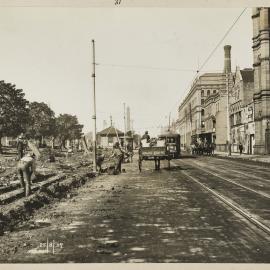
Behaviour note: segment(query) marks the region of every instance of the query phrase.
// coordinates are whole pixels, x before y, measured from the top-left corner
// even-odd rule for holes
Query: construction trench
[[[48,158],[48,153],[46,153],[46,149],[44,149],[41,157],[37,162],[37,174],[32,181],[31,187],[32,193],[29,197],[25,197],[24,190],[20,185],[19,180],[19,176],[16,170],[16,166],[17,162],[12,149],[0,158],[0,169],[1,173],[0,182],[0,235],[3,235],[7,231],[12,231],[20,224],[25,221],[27,221],[36,210],[46,205],[59,201],[64,198],[69,198],[76,189],[84,184],[96,176],[92,169],[92,160],[89,152],[80,152],[69,154],[58,151],[55,151],[55,162],[51,163]]]

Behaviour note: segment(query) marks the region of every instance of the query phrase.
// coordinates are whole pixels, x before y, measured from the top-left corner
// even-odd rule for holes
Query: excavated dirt
[[[28,219],[38,209],[53,202],[58,201],[65,197],[69,197],[73,190],[83,185],[87,181],[95,176],[92,170],[92,163],[91,156],[80,153],[71,154],[55,152],[55,162],[49,162],[48,155],[45,148],[43,150],[42,157],[37,162],[37,176],[33,179],[33,182],[42,182],[45,180],[50,180],[53,176],[55,180],[50,184],[41,187],[38,191],[34,191],[33,194],[28,197],[18,198],[13,202],[6,204],[0,205],[0,235],[3,235],[5,231],[12,231],[20,223]],[[19,186],[19,178],[16,169],[16,152],[10,150],[6,154],[0,156],[0,187],[2,193],[10,191]]]

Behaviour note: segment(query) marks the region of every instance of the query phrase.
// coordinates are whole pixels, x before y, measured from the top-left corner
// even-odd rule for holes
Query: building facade
[[[227,86],[231,85],[232,81],[231,68],[231,53],[230,55],[231,46],[228,45],[224,47],[225,56],[224,59],[224,71],[219,73],[206,73],[197,78],[194,82],[187,96],[178,108],[178,117],[177,124],[181,139],[181,145],[183,148],[189,147],[193,140],[205,140],[215,143],[218,151],[226,151],[227,135],[227,127],[226,123],[227,115]]]
[[[253,56],[254,78],[254,110],[255,132],[255,137],[254,154],[270,154],[270,126],[269,122],[270,118],[270,61],[269,57],[270,45],[270,8],[253,8],[252,16],[253,24]]]
[[[101,147],[108,148],[112,148],[113,146],[116,142],[120,142],[121,144],[121,138],[123,138],[124,134],[125,133],[117,129],[113,126],[111,126],[97,133],[97,145]]]
[[[230,92],[230,120],[231,138],[232,152],[239,152],[239,144],[241,143],[243,146],[243,153],[252,154],[254,153],[255,136],[254,111],[253,93],[254,91],[254,69],[246,69],[240,70],[240,68],[236,66],[236,71],[233,80],[233,84],[232,88]]]

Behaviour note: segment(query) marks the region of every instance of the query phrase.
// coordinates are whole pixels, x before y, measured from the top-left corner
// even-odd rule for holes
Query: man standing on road
[[[243,146],[241,142],[239,143],[239,147],[240,155],[241,155],[243,150]]]
[[[25,194],[25,196],[29,196],[31,193],[31,177],[33,173],[35,173],[36,166],[35,161],[35,155],[34,153],[30,153],[20,159],[17,166],[19,175],[20,175],[20,183],[22,188],[24,188]]]

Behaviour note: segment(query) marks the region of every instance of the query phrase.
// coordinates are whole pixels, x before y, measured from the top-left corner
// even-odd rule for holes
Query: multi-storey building
[[[270,126],[269,122],[270,118],[270,60],[269,56],[270,46],[270,8],[254,8],[252,16],[253,24],[253,56],[254,78],[254,110],[255,132],[255,137],[254,154],[270,154]]]
[[[243,153],[253,154],[254,145],[255,141],[255,130],[253,113],[254,109],[253,97],[254,87],[254,69],[246,69],[240,70],[240,68],[236,66],[236,71],[233,80],[233,84],[232,88],[230,92],[230,124],[231,132],[232,152],[239,152],[239,143],[243,144]]]
[[[209,142],[215,142],[217,146],[217,150],[222,151],[226,150],[226,136],[227,132],[226,119],[227,113],[226,115],[227,105],[226,101],[227,89],[227,82],[231,83],[231,65],[230,52],[231,46],[226,45],[224,48],[225,53],[224,64],[224,72],[216,73],[206,73],[197,78],[194,82],[188,94],[178,109],[178,119],[177,123],[181,139],[182,147],[189,146],[194,138],[195,141],[199,139],[204,140],[206,139]],[[226,72],[229,76],[227,81]]]

